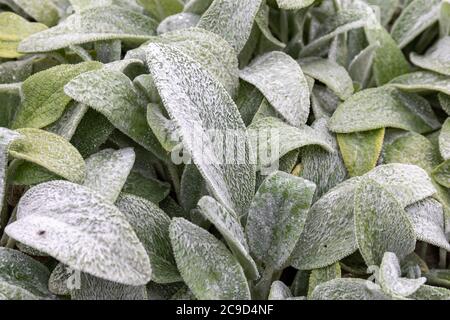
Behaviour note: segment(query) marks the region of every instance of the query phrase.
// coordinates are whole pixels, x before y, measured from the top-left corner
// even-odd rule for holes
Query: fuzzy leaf
[[[171,246],[169,235],[170,218],[160,209],[154,204],[142,198],[126,194],[122,194],[116,202],[117,207],[124,215],[136,233],[136,234],[146,250],[149,257],[152,268],[152,281],[159,283],[170,283],[177,282],[182,280],[178,272]]]
[[[6,128],[0,128],[0,212],[2,211],[5,194],[7,174],[8,162],[9,148],[12,142],[20,138],[21,138],[20,134],[14,131],[10,130]]]
[[[268,300],[285,300],[289,298],[292,298],[293,296],[290,290],[283,282],[279,281],[274,281],[271,286],[269,295]]]
[[[115,6],[104,6],[100,7],[94,7],[72,15],[56,26],[28,37],[19,44],[19,51],[24,53],[43,52],[52,51],[68,47],[72,45],[76,45],[99,41],[116,40],[138,44],[142,43],[149,39],[155,32],[157,26],[157,22],[151,18],[132,11]]]
[[[50,0],[13,0],[16,5],[17,5],[35,20],[48,26],[52,26],[58,23],[59,18],[59,14],[57,6]]]
[[[170,191],[170,184],[166,182],[162,182],[156,179],[144,176],[138,172],[132,171],[129,175],[125,184],[122,190],[124,192],[138,196],[143,198],[156,204],[162,201],[169,195]]]
[[[215,200],[208,196],[204,196],[198,203],[198,207],[204,217],[210,221],[222,235],[230,248],[243,268],[248,279],[255,280],[260,276],[256,265],[249,253],[249,249],[244,231],[237,217],[228,211]]]
[[[450,160],[447,160],[435,168],[432,172],[433,177],[438,183],[447,188],[450,188]]]
[[[183,7],[183,2],[180,0],[137,0],[137,2],[145,8],[152,16],[160,21],[164,19],[165,17],[173,15],[182,11]]]
[[[294,251],[292,259],[292,266],[302,270],[308,270],[327,266],[355,252],[357,248],[356,239],[354,231],[354,200],[356,190],[361,182],[370,179],[380,184],[393,195],[403,208],[433,195],[436,191],[430,179],[424,170],[416,166],[400,164],[391,164],[376,167],[375,169],[361,177],[356,177],[345,181],[331,190],[316,202],[311,208],[307,218],[304,230]]]
[[[278,4],[279,8],[287,10],[295,10],[304,8],[309,6],[313,4],[316,0],[276,0],[277,4]]]
[[[178,268],[184,280],[197,298],[213,300],[218,299],[239,299],[241,300],[250,299],[250,294],[248,285],[243,271],[237,260],[228,250],[225,245],[205,230],[181,218],[177,218],[172,220],[170,227],[170,236]]]
[[[386,252],[383,257],[380,267],[379,274],[379,281],[383,291],[394,297],[399,297],[401,298],[410,296],[414,293],[426,282],[426,278],[423,277],[416,279],[401,278],[401,274],[400,263],[398,258],[395,253],[391,252]]]
[[[403,11],[392,27],[391,33],[394,40],[399,44],[400,48],[403,48],[429,27],[433,25],[439,18],[440,7],[442,0],[413,0]]]
[[[348,133],[371,130],[390,127],[422,133],[431,131],[440,127],[440,124],[427,101],[421,97],[411,93],[401,92],[393,88],[381,87],[360,91],[348,99],[337,108],[330,121],[330,130],[339,133]]]
[[[431,286],[427,285],[422,285],[417,291],[410,296],[408,297],[417,300],[449,300],[450,298],[450,290],[444,288]]]
[[[310,275],[309,280],[308,296],[311,297],[313,293],[315,288],[319,285],[323,283],[325,283],[334,279],[341,278],[341,268],[339,263],[335,263],[335,264],[323,268],[317,269],[312,270]]]
[[[95,62],[86,62],[75,65],[60,65],[38,73],[30,77],[23,83],[22,88],[24,102],[19,109],[13,123],[13,128],[42,128],[58,120],[63,114],[67,106],[72,99],[64,93],[64,86],[74,78],[81,74],[92,70],[101,68],[101,63]]]
[[[433,72],[421,71],[417,72],[411,73],[400,76],[392,80],[389,85],[400,89],[404,91],[413,92],[420,92],[437,91],[445,94],[450,96],[450,77],[442,75]]]
[[[394,252],[401,260],[415,250],[416,239],[413,226],[402,206],[395,198],[395,197],[378,183],[372,180],[368,179],[361,183],[356,192],[355,197],[355,228],[357,243],[360,251],[367,265],[367,266],[380,265],[385,252]]]
[[[440,153],[444,160],[449,160],[450,158],[450,118],[447,118],[447,119],[442,126],[442,128],[439,137],[439,145]]]
[[[380,10],[380,14],[381,24],[384,26],[388,25],[390,21],[391,21],[397,10],[400,4],[400,0],[363,0],[366,2],[370,5],[373,6],[378,6]]]
[[[415,53],[411,53],[410,58],[412,63],[422,68],[449,76],[450,76],[450,36],[447,36],[437,41],[432,47],[430,47],[424,55],[419,55]]]
[[[132,148],[127,148],[116,151],[109,149],[105,149],[89,157],[86,161],[86,177],[84,182],[84,186],[91,188],[111,202],[114,203],[119,195],[135,162],[135,154]]]
[[[48,29],[45,25],[38,23],[31,23],[26,20],[20,16],[15,14],[11,12],[0,12],[0,58],[16,58],[23,55],[17,50],[17,48],[20,42],[24,39],[33,34]]]
[[[157,32],[158,35],[178,30],[186,29],[195,27],[198,23],[200,19],[200,16],[192,13],[186,13],[182,12],[184,13],[180,13],[173,15],[169,16],[166,18],[158,25]]]
[[[246,129],[235,104],[222,86],[217,82],[197,63],[177,49],[162,45],[152,44],[148,46],[147,57],[150,70],[165,107],[172,119],[177,123],[184,146],[192,157],[193,161],[211,188],[212,192],[225,207],[241,215],[246,212],[253,194],[255,179],[255,168],[250,163],[250,145],[246,136]],[[237,134],[239,143],[232,146],[234,154],[238,154],[241,159],[240,164],[232,163],[225,164],[223,156],[216,154],[214,150],[224,150],[206,136],[206,131],[211,130],[232,130]],[[205,84],[199,87],[199,83]]]
[[[307,82],[303,73],[297,62],[287,55],[281,52],[271,52],[257,58],[247,67],[240,72],[240,77],[244,80],[254,85],[262,92],[269,102],[283,117],[289,123],[294,126],[299,126],[306,123],[309,113],[310,104],[309,99],[310,96]]]
[[[0,300],[26,300],[49,299],[53,297],[47,288],[47,284],[50,274],[47,268],[42,264],[30,257],[18,251],[5,248],[0,248]]]
[[[387,300],[389,299],[380,289],[377,285],[369,281],[361,279],[335,279],[322,284],[318,285],[314,291],[311,298],[313,300]]]
[[[385,128],[370,131],[340,134],[337,135],[337,140],[339,144],[340,150],[347,169],[351,177],[360,176],[375,168],[381,152],[383,144],[385,132]]]
[[[450,115],[450,96],[440,93],[438,95],[438,99],[440,104],[442,108],[447,114],[448,115]]]
[[[219,35],[230,43],[237,53],[241,52],[247,41],[250,36],[251,30],[257,13],[263,0],[214,0],[207,10],[202,16],[197,26],[204,29],[211,31]]]
[[[281,270],[290,256],[303,229],[316,187],[312,182],[280,171],[268,176],[258,190],[254,198],[248,214],[246,229],[247,236],[249,240],[249,244],[252,254],[268,268],[275,270]]]
[[[353,59],[348,68],[348,72],[354,82],[355,82],[361,86],[361,88],[366,88],[369,81],[370,81],[370,77],[372,73],[372,68],[377,48],[378,48],[378,44],[372,44],[367,47],[363,50]]]
[[[104,69],[84,73],[71,81],[65,86],[64,90],[66,94],[75,100],[88,105],[106,117],[115,127],[161,159],[167,160],[167,154],[158,141],[149,127],[146,120],[146,111],[147,103],[140,95],[130,79],[121,72]]]
[[[255,150],[257,154],[258,169],[269,167],[272,163],[293,150],[310,145],[317,145],[329,152],[334,152],[333,148],[326,139],[309,126],[302,125],[298,128],[289,125],[276,118],[269,117],[260,119],[253,123],[249,127],[249,134]],[[277,150],[271,150],[274,145]]]
[[[323,83],[337,95],[341,100],[345,100],[351,96],[354,92],[352,79],[350,77],[347,71],[341,66],[334,61],[318,58],[308,58],[306,59],[299,60],[300,65],[304,73],[309,76]]]
[[[10,155],[15,158],[25,160],[41,166],[51,172],[68,180],[79,183],[83,182],[86,170],[84,160],[75,148],[68,142],[59,136],[42,130],[29,128],[31,129],[20,129],[16,131],[22,136],[11,143],[9,150]]]
[[[85,187],[61,180],[41,184],[31,189],[21,198],[17,208],[17,221],[8,225],[5,231],[9,236],[24,244],[50,255],[74,269],[89,273],[98,277],[128,285],[139,285],[146,284],[151,278],[151,269],[148,257],[143,246],[125,217],[116,207],[109,203],[100,195]]]
[[[450,244],[447,239],[445,232],[445,226],[443,206],[436,200],[429,198],[406,207],[406,211],[413,225],[417,239],[430,244],[450,251]]]

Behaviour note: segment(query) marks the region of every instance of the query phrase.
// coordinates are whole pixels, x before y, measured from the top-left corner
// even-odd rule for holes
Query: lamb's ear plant
[[[0,0],[0,299],[145,300],[149,299],[390,300],[450,300],[450,37],[450,0],[100,0],[36,1]]]

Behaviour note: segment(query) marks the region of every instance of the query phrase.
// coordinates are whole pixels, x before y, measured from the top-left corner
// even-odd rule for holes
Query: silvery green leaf
[[[392,27],[391,33],[394,40],[399,44],[400,48],[403,48],[429,27],[433,25],[439,18],[440,7],[442,0],[413,0],[401,13],[401,14]]]
[[[313,293],[315,288],[320,284],[325,283],[334,279],[341,278],[341,268],[339,263],[335,263],[331,265],[320,269],[315,269],[311,271],[308,283],[308,297],[311,297]]]
[[[241,52],[247,41],[250,36],[255,17],[261,5],[262,0],[214,0],[207,10],[202,16],[197,26],[204,29],[211,31],[219,35],[230,43],[237,53]]]
[[[431,131],[440,127],[440,124],[430,106],[428,102],[423,98],[417,95],[411,93],[401,92],[393,88],[385,87],[381,87],[363,90],[355,94],[340,105],[335,112],[332,117],[329,124],[331,131],[338,133],[347,133],[372,130],[389,127],[418,132],[423,133]]]
[[[419,240],[450,251],[450,245],[445,234],[445,226],[443,206],[436,200],[428,198],[406,207],[406,211],[410,219],[413,224],[417,239]]]
[[[199,299],[250,299],[250,291],[242,268],[234,256],[228,250],[225,245],[205,230],[181,218],[176,218],[172,220],[170,227],[170,236],[178,268],[184,280],[194,294]]]
[[[214,199],[208,196],[204,196],[198,203],[198,207],[202,215],[211,222],[224,238],[229,247],[241,265],[246,275],[249,280],[256,280],[260,276],[256,265],[249,253],[249,249],[244,231],[237,217],[222,206]]]
[[[148,300],[169,300],[173,295],[182,290],[185,289],[189,290],[186,285],[182,282],[175,283],[169,284],[158,284],[154,282],[151,282],[147,284],[147,288]]]
[[[313,58],[308,58],[299,60],[300,65],[304,73],[309,76],[323,83],[337,95],[340,99],[345,100],[351,96],[354,92],[352,79],[350,77],[347,71],[340,65],[333,61],[315,57]]]
[[[251,123],[253,118],[261,105],[262,101],[263,101],[264,97],[258,89],[254,86],[244,81],[243,80],[240,84],[239,92],[235,101],[245,125],[247,126]]]
[[[431,286],[427,285],[422,285],[416,292],[412,294],[409,298],[417,300],[449,300],[450,298],[450,290],[444,288]]]
[[[436,194],[436,190],[426,172],[417,166],[400,164],[378,166],[370,172],[361,177],[356,177],[345,181],[331,190],[319,199],[310,209],[303,233],[302,233],[292,256],[292,266],[302,270],[308,270],[328,266],[348,256],[357,250],[356,240],[354,230],[354,201],[356,189],[361,182],[370,179],[382,185],[401,204],[402,208]]]
[[[170,242],[169,233],[170,218],[160,209],[154,204],[142,198],[127,194],[121,194],[116,203],[118,208],[124,215],[136,233],[136,234],[146,250],[149,257],[152,268],[152,281],[159,283],[170,283],[177,282],[182,280],[177,269]]]
[[[285,300],[289,298],[292,298],[293,296],[289,288],[283,282],[279,281],[274,281],[271,286],[270,288],[270,292],[268,298],[268,300]]]
[[[92,70],[99,69],[102,65],[98,62],[86,62],[75,65],[60,65],[38,73],[28,78],[22,85],[23,102],[18,110],[13,123],[13,128],[42,128],[53,123],[62,116],[67,106],[72,99],[64,93],[64,86],[74,78],[81,74]]]
[[[314,55],[317,51],[322,49],[338,35],[354,29],[363,27],[367,24],[368,14],[366,10],[360,10],[350,9],[337,12],[327,19],[327,23],[321,24],[317,31],[316,38],[312,41],[300,51],[300,56],[303,57]]]
[[[277,39],[272,33],[270,29],[270,9],[268,5],[263,2],[255,18],[255,24],[259,29],[261,33],[261,37],[258,50],[260,53],[264,52],[277,50],[279,49],[283,49],[287,46],[283,42]],[[242,49],[241,53],[244,51]]]
[[[11,164],[10,169],[10,183],[14,185],[28,186],[37,184],[53,180],[59,180],[62,178],[57,175],[52,173],[40,166],[33,163],[21,160],[15,160],[15,162]]]
[[[433,177],[438,183],[447,188],[450,188],[450,160],[447,160],[435,168],[432,172]]]
[[[21,138],[20,134],[14,131],[10,130],[6,128],[0,128],[0,212],[2,211],[5,194],[7,174],[8,162],[8,155],[9,147],[14,140]]]
[[[368,26],[365,28],[365,32],[369,45],[373,45],[376,46],[373,64],[373,72],[377,85],[383,85],[396,77],[409,72],[410,70],[409,64],[400,48],[383,26],[377,26]]]
[[[416,133],[407,133],[407,134],[400,136],[385,147],[383,159],[385,163],[410,163],[419,166],[429,173],[441,162],[440,159],[439,151],[436,146],[431,143],[428,139],[421,135]]]
[[[310,145],[317,145],[329,152],[333,152],[333,148],[323,136],[317,134],[317,131],[306,125],[301,125],[300,128],[291,126],[276,118],[270,117],[257,120],[249,126],[249,134],[254,145],[254,149],[257,157],[258,169],[269,167],[272,163],[293,150],[301,148]]]
[[[449,160],[450,158],[450,118],[447,118],[447,119],[442,126],[441,133],[440,131],[439,138],[439,145],[440,153],[443,159],[445,160]]]
[[[194,13],[200,15],[204,13],[206,11],[213,1],[214,0],[187,0],[184,7],[183,11],[186,12]]]
[[[380,15],[381,23],[383,26],[387,26],[394,16],[396,12],[397,9],[399,8],[400,2],[399,0],[363,0],[366,2],[370,5],[373,6],[378,6],[380,10]]]
[[[55,122],[47,127],[46,130],[50,132],[54,133],[62,137],[67,140],[71,140],[78,126],[89,109],[89,107],[80,103],[74,102],[69,104],[65,111],[59,119]]]
[[[368,266],[379,265],[382,261],[385,252],[393,252],[401,260],[415,250],[416,238],[413,226],[403,207],[391,193],[378,183],[369,179],[365,179],[357,189],[355,195],[355,207],[354,212],[355,218],[355,230],[358,247],[360,252]]]
[[[400,263],[398,258],[395,253],[391,252],[386,252],[383,257],[380,267],[378,280],[384,292],[394,297],[398,297],[402,298],[407,297],[413,294],[426,282],[426,278],[423,277],[416,279],[401,278],[401,274]]]
[[[72,300],[147,300],[147,291],[145,286],[133,286],[121,284],[102,279],[85,273],[81,273],[80,278],[80,288],[71,291],[71,296]]]
[[[417,72],[406,74],[398,77],[392,80],[388,85],[393,86],[402,90],[405,91],[422,93],[423,92],[435,91],[440,92],[447,95],[450,95],[450,77],[439,74],[433,72],[423,71],[417,71]]]
[[[432,47],[430,47],[424,55],[419,55],[416,53],[411,53],[410,58],[412,63],[422,68],[449,76],[450,76],[450,36],[447,36],[437,41]]]
[[[68,142],[60,136],[38,129],[27,128],[16,130],[21,136],[12,142],[9,147],[9,155],[15,158],[31,162],[40,166],[57,175],[74,182],[80,183],[84,181],[86,170],[84,160],[76,149]]]
[[[145,284],[150,280],[151,274],[150,262],[144,248],[130,225],[123,214],[114,206],[106,201],[102,196],[85,187],[64,181],[51,181],[32,188],[21,198],[17,208],[17,221],[8,225],[5,231],[9,236],[24,244],[49,254],[61,262],[75,269],[109,280],[130,285],[140,285]]]
[[[22,82],[28,78],[31,74],[33,70],[33,60],[35,59],[29,58],[31,59],[16,60],[4,62],[0,64],[0,84],[13,83]]]
[[[80,12],[87,9],[95,7],[99,7],[106,6],[115,5],[135,11],[142,12],[142,8],[133,0],[69,0],[73,10]]]
[[[195,27],[200,19],[200,16],[192,13],[188,13],[182,12],[184,13],[180,13],[173,15],[169,16],[162,21],[158,26],[157,30],[157,34],[160,35],[165,33],[188,28]]]
[[[167,17],[178,13],[183,10],[183,2],[180,0],[136,0],[141,5],[156,19],[160,21]]]
[[[28,37],[19,44],[19,51],[25,53],[42,52],[53,51],[75,45],[99,41],[114,40],[121,40],[127,43],[138,44],[142,43],[149,39],[155,32],[157,26],[157,22],[151,18],[132,11],[115,6],[105,6],[88,9],[80,13],[73,14],[56,26]]]
[[[48,282],[48,287],[49,291],[56,295],[61,295],[66,296],[70,295],[70,286],[71,286],[69,282],[74,275],[74,270],[67,266],[61,263],[58,263],[51,273]]]
[[[77,148],[83,157],[88,157],[97,151],[100,145],[104,143],[115,129],[113,125],[100,113],[90,108],[88,110],[80,122],[74,134],[71,139],[71,143]]]
[[[379,158],[383,145],[385,130],[384,128],[370,131],[358,132],[351,133],[337,134],[337,139],[342,156],[347,169],[351,177],[360,176],[375,168]]]
[[[167,154],[158,141],[149,127],[146,120],[146,103],[139,94],[137,90],[130,79],[121,72],[102,69],[85,73],[77,77],[68,83],[64,89],[65,93],[77,101],[88,105],[103,115],[119,130],[129,136],[136,142],[145,148],[151,151],[158,157],[163,160],[167,160]]]
[[[147,110],[147,122],[150,127],[163,148],[167,151],[171,151],[180,144],[179,138],[178,129],[175,122],[167,118],[163,113],[162,106],[153,103],[148,105]]]
[[[59,18],[59,14],[58,9],[54,3],[50,0],[13,0],[15,4],[23,10],[30,16],[35,20],[48,26],[52,26],[58,23]]]
[[[26,300],[49,299],[53,298],[47,288],[47,284],[50,273],[48,269],[44,265],[30,257],[18,251],[5,248],[0,248],[0,300]]]
[[[137,196],[141,197],[156,204],[160,202],[168,196],[170,192],[170,184],[166,182],[162,182],[154,178],[144,176],[138,172],[133,171],[129,174],[122,191]]]
[[[130,79],[134,79],[139,76],[146,73],[146,70],[144,65],[142,61],[138,59],[122,59],[124,60],[119,60],[111,62],[104,64],[103,68],[113,71],[117,71],[123,73],[129,77]]]
[[[268,268],[275,270],[281,270],[285,265],[292,252],[303,229],[315,190],[315,184],[307,180],[279,171],[268,176],[258,190],[252,202],[247,219],[246,232],[249,242],[250,249],[253,255]]]
[[[21,83],[15,83],[11,84],[0,84],[0,127],[10,128],[17,109],[21,102]]]
[[[329,119],[337,108],[341,101],[333,92],[326,87],[322,85],[318,84],[314,84],[313,91],[311,97],[311,104],[314,116],[317,119],[324,118]]]
[[[254,191],[255,177],[255,167],[250,163],[251,151],[250,143],[246,135],[246,129],[235,104],[224,88],[206,71],[197,63],[179,50],[165,45],[149,44],[147,54],[147,58],[149,67],[167,112],[177,124],[185,147],[215,196],[226,208],[241,215],[245,213],[249,205]],[[223,133],[231,130],[237,136],[239,144],[234,143],[232,147],[233,154],[237,154],[239,159],[231,163],[226,163],[219,141],[212,141],[207,135],[207,131],[212,129]],[[220,154],[215,154],[218,149]],[[228,154],[231,150],[226,150]]]
[[[323,135],[329,145],[333,147],[334,152],[329,152],[318,146],[307,146],[301,149],[302,169],[301,176],[306,179],[315,183],[317,187],[313,200],[313,202],[317,201],[320,197],[338,184],[344,181],[347,177],[347,171],[340,153],[338,150],[338,146],[335,135],[328,130],[328,121],[325,119],[320,119],[313,123],[312,128],[317,130],[318,134]]]
[[[370,77],[372,73],[372,68],[374,59],[378,45],[374,44],[368,46],[355,57],[351,62],[348,68],[349,75],[351,76],[352,80],[359,84],[362,88],[366,88],[369,81],[370,81]]]
[[[299,126],[306,123],[309,113],[310,104],[309,99],[309,88],[305,77],[297,62],[285,53],[274,51],[258,57],[247,67],[240,72],[240,77],[244,80],[256,86],[264,95],[273,107],[293,126]]]
[[[206,187],[205,182],[201,174],[195,165],[191,164],[186,164],[181,178],[180,193],[180,203],[187,212],[189,212],[193,209],[195,209],[199,200],[204,196],[208,194]]]
[[[447,114],[448,115],[450,115],[450,97],[449,95],[441,94],[443,93],[438,93],[438,96],[439,102],[442,108]]]
[[[344,278],[342,279],[335,279],[322,284],[318,285],[314,291],[311,298],[313,300],[391,300],[381,290],[379,286],[369,281],[361,279],[348,279]]]
[[[27,20],[16,14],[11,12],[0,12],[0,58],[16,58],[22,56],[22,54],[17,48],[20,42],[21,41],[31,35],[47,29],[47,28],[44,24],[28,22]]]
[[[112,203],[114,203],[119,195],[135,162],[135,154],[132,148],[127,148],[119,150],[105,149],[89,157],[86,161],[86,177],[83,185],[94,190]]]
[[[304,8],[309,6],[313,4],[316,0],[276,0],[277,4],[278,4],[279,8],[289,10],[295,10]]]

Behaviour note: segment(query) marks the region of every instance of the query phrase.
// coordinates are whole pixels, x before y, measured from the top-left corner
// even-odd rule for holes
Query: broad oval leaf
[[[173,15],[178,13],[182,11],[183,7],[183,0],[136,0],[141,5],[156,19],[160,21],[164,19],[165,17]]]
[[[351,96],[354,92],[353,83],[347,71],[341,66],[335,62],[325,59],[317,58],[308,58],[299,60],[301,68],[305,74],[323,83],[337,95],[341,100],[345,100]]]
[[[424,92],[435,91],[440,92],[447,95],[450,95],[450,78],[447,76],[439,74],[433,72],[423,71],[417,71],[417,72],[405,74],[394,79],[387,85],[393,86],[402,90],[412,92]]]
[[[184,280],[194,294],[199,299],[236,299],[243,300],[250,299],[250,293],[246,278],[242,269],[235,257],[229,252],[225,245],[205,230],[181,218],[177,218],[172,220],[170,227],[170,236],[178,268]]]
[[[235,104],[223,87],[217,82],[197,63],[177,49],[164,45],[151,44],[148,48],[147,55],[148,64],[164,105],[172,119],[177,123],[184,146],[192,157],[193,161],[209,185],[219,201],[229,209],[241,215],[247,211],[254,191],[255,179],[255,168],[250,162],[251,150],[246,133],[246,129]],[[233,159],[232,163],[226,163],[222,150],[218,145],[218,141],[213,142],[207,135],[207,130],[214,130],[223,134],[231,131],[236,134],[239,142],[232,145],[232,150],[226,150],[227,153],[237,154],[239,159]],[[199,83],[205,84],[199,87]],[[219,150],[219,154],[215,153]]]
[[[447,119],[442,126],[441,131],[439,137],[439,145],[440,153],[444,160],[449,160],[450,158],[450,118],[447,118]]]
[[[146,250],[149,257],[152,268],[152,281],[159,283],[174,283],[182,280],[177,269],[173,253],[169,236],[169,232],[170,218],[160,209],[154,204],[142,198],[133,195],[125,194],[121,194],[116,203],[117,207],[124,215],[136,233],[136,234]]]
[[[91,188],[111,202],[114,203],[119,195],[135,162],[135,154],[132,148],[128,148],[119,150],[105,149],[89,157],[86,161],[86,177],[84,181],[84,186]]]
[[[119,40],[139,44],[144,42],[154,35],[157,26],[157,22],[151,18],[132,11],[115,6],[102,6],[88,9],[82,12],[71,15],[65,20],[56,26],[28,37],[19,44],[19,51],[26,53],[53,51],[75,45],[99,41],[114,40]]]
[[[103,115],[118,129],[143,147],[152,152],[159,158],[168,162],[168,156],[166,151],[162,147],[148,125],[146,119],[146,111],[147,103],[140,95],[130,79],[121,72],[104,69],[88,72],[81,75],[72,80],[65,86],[64,90],[66,94],[75,100],[88,105]]]
[[[262,0],[214,0],[207,10],[202,16],[197,26],[204,29],[211,31],[219,35],[230,43],[237,53],[241,52],[250,36],[255,17],[261,5]]]
[[[432,47],[430,47],[424,55],[419,55],[415,53],[411,53],[410,58],[412,63],[422,68],[449,76],[450,76],[450,36],[447,36],[437,41]]]
[[[11,0],[35,20],[48,26],[52,26],[56,24],[60,18],[57,6],[55,4],[52,0],[38,0],[40,1],[32,0]]]
[[[6,128],[0,128],[0,212],[2,211],[4,202],[6,184],[8,164],[8,160],[9,152],[8,154],[10,144],[15,140],[21,137],[19,133],[13,131]]]
[[[279,281],[274,281],[271,286],[270,289],[268,300],[287,300],[288,298],[292,298],[293,296],[289,288],[283,282]]]
[[[30,162],[36,164],[61,177],[73,182],[82,183],[84,180],[86,172],[85,162],[77,150],[68,142],[60,136],[38,129],[26,128],[28,129],[18,129],[16,132],[20,133],[20,138],[15,140],[9,147],[9,153],[12,157]]]
[[[71,98],[64,93],[64,86],[74,78],[81,74],[92,70],[101,68],[102,64],[98,62],[87,62],[74,65],[60,65],[38,73],[26,79],[22,85],[23,102],[18,110],[13,123],[13,128],[42,128],[58,120],[63,114],[71,99]]]
[[[308,85],[305,77],[297,62],[285,53],[274,51],[258,57],[247,67],[240,72],[240,77],[244,80],[254,85],[262,92],[269,102],[283,117],[287,121],[294,126],[299,126],[306,123],[309,114],[310,104],[310,97]]]
[[[47,284],[50,274],[49,270],[44,265],[23,253],[15,250],[4,248],[0,248],[0,300],[27,300],[48,299],[52,299],[52,294],[48,291]]]
[[[192,13],[180,13],[173,15],[166,18],[159,24],[157,30],[157,34],[160,35],[165,33],[188,28],[195,27],[198,23],[201,17]]]
[[[450,160],[447,160],[435,168],[432,172],[433,177],[438,183],[447,188],[450,188]]]
[[[400,164],[381,165],[361,177],[356,177],[345,181],[331,190],[319,199],[311,208],[302,234],[292,256],[292,265],[301,270],[307,270],[325,267],[346,257],[356,251],[357,247],[354,229],[354,202],[356,190],[361,182],[370,179],[380,184],[400,202],[403,208],[416,202],[436,194],[436,190],[426,172],[417,166]]]
[[[295,10],[304,8],[309,6],[313,4],[316,0],[276,0],[277,4],[278,4],[279,8],[287,10]]]
[[[395,41],[399,44],[400,48],[403,48],[426,29],[435,23],[439,18],[439,13],[442,0],[412,0],[409,4],[403,11],[392,27],[391,34]]]
[[[17,221],[8,225],[5,231],[9,236],[24,244],[46,253],[73,268],[104,279],[130,285],[142,285],[147,283],[151,276],[151,267],[146,251],[123,214],[105,199],[88,188],[64,181],[53,181],[31,188],[21,199],[17,208]]]
[[[249,242],[250,249],[253,255],[268,268],[275,270],[280,270],[284,267],[294,248],[303,229],[307,216],[316,188],[315,184],[307,180],[279,171],[268,176],[259,188],[252,202],[247,219],[246,231]]]
[[[369,179],[365,179],[361,184],[356,191],[355,198],[355,207],[354,212],[355,218],[355,230],[358,247],[368,267],[369,266],[376,266],[381,264],[385,252],[393,252],[401,260],[415,250],[416,239],[413,226],[402,205],[395,199],[394,195],[389,192],[378,183]]]
[[[237,217],[236,217],[222,206],[215,200],[208,196],[204,196],[198,203],[198,207],[202,215],[211,222],[222,235],[227,243],[232,252],[233,252],[243,268],[248,279],[255,280],[260,276],[256,265],[249,253],[249,249],[244,231]]]
[[[330,129],[335,132],[340,133],[347,133],[371,130],[390,127],[422,133],[432,131],[440,127],[440,124],[433,112],[428,102],[423,98],[414,94],[402,92],[393,88],[385,87],[367,89],[359,92],[348,99],[339,106],[333,115],[330,121]]]
[[[322,284],[318,285],[314,291],[311,298],[313,300],[389,300],[389,297],[382,292],[379,286],[369,281],[361,279],[335,279]]]
[[[335,279],[341,278],[341,268],[339,262],[324,268],[316,269],[312,270],[309,277],[308,288],[308,297],[311,297],[313,293],[315,288],[319,285]]]

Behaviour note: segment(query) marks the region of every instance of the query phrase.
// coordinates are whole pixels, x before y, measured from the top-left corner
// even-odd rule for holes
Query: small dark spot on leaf
[[[38,235],[41,236],[45,234],[47,232],[43,230],[39,230],[41,231],[38,231]]]

